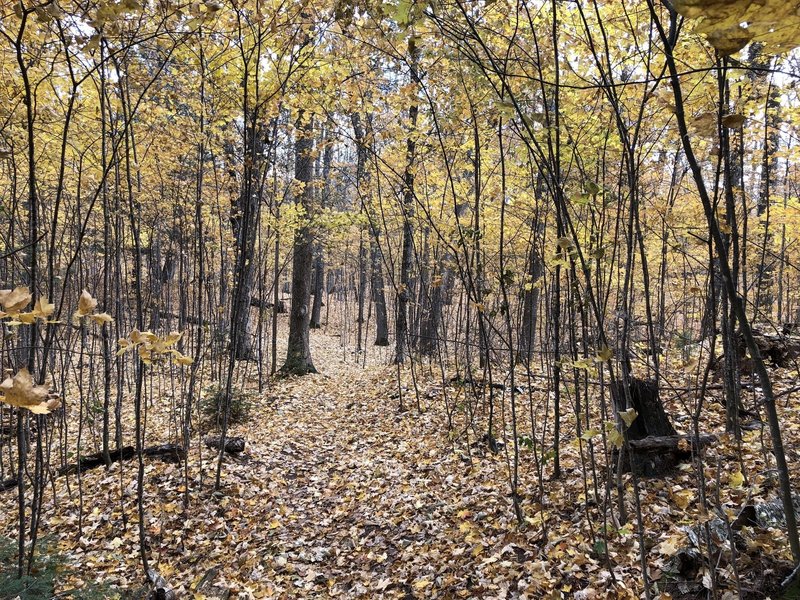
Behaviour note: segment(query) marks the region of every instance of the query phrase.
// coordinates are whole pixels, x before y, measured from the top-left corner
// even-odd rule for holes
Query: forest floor
[[[217,455],[196,439],[189,455],[190,502],[184,507],[184,467],[146,458],[144,500],[150,563],[180,598],[376,598],[638,598],[643,591],[636,526],[602,520],[591,490],[598,482],[580,466],[585,457],[577,443],[564,443],[561,478],[539,482],[529,450],[523,447],[520,494],[526,521],[519,527],[511,507],[508,446],[493,454],[478,437],[481,428],[456,428],[457,436],[449,433],[436,366],[428,375],[418,372],[416,388],[407,371],[403,372],[403,411],[399,410],[397,367],[387,366],[388,355],[375,352],[364,367],[340,347],[338,337],[314,331],[313,346],[319,374],[276,381],[257,404],[246,424],[233,426],[229,434],[246,438],[246,452],[225,459],[220,490],[213,489]],[[79,486],[75,475],[57,478],[48,488],[41,524],[42,547],[65,558],[55,577],[61,597],[88,598],[90,584],[107,583],[131,598],[142,585],[136,514],[136,460],[84,472]],[[710,520],[699,509],[691,465],[671,478],[646,482],[641,495],[650,577],[663,586],[665,566],[686,543],[686,527]],[[705,463],[710,493],[721,492],[720,504],[733,513],[752,497],[772,498],[769,470],[760,451],[745,454],[750,481],[740,482],[738,467],[718,468],[728,449],[724,438],[715,458]],[[784,543],[775,531],[753,532],[738,560],[745,597],[764,597],[786,569]],[[0,494],[0,532],[11,539],[15,536],[16,494],[11,491]],[[706,597],[702,569],[692,584],[663,597]],[[720,598],[733,598],[734,573],[726,566],[718,582]],[[157,439],[159,412],[153,408],[148,444],[173,440]],[[629,505],[634,510],[630,481],[626,475]]]

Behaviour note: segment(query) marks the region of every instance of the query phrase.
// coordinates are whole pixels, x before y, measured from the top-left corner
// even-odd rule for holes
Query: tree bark
[[[321,315],[322,301],[324,286],[324,273],[325,269],[324,250],[321,242],[319,240],[315,245],[314,272],[314,286],[313,295],[314,295],[310,325],[311,328],[321,328]],[[330,196],[330,174],[333,151],[333,145],[330,136],[330,126],[328,131],[323,138],[324,148],[322,162],[322,175],[323,187],[320,199],[320,208],[323,208],[329,204]]]
[[[231,331],[236,330],[234,353],[237,359],[250,359],[254,357],[252,326],[250,316],[251,299],[254,285],[256,236],[260,212],[260,194],[259,175],[261,168],[259,157],[264,156],[264,132],[254,124],[248,123],[245,129],[245,138],[244,169],[242,186],[235,211],[231,217],[231,223],[237,246],[237,252],[244,254],[237,257],[237,274],[234,280]],[[245,115],[246,122],[254,119],[251,115]]]
[[[375,307],[376,336],[374,346],[389,346],[388,318],[383,273],[383,258],[380,243],[381,232],[376,222],[370,215],[367,199],[369,198],[368,187],[370,176],[366,166],[371,138],[371,115],[366,116],[366,131],[362,124],[361,115],[357,113],[352,113],[351,118],[357,149],[356,182],[363,209],[369,222],[369,254],[371,273],[370,277],[372,301]]]
[[[306,220],[295,232],[293,246],[292,298],[289,320],[290,330],[288,339],[287,358],[281,370],[284,374],[295,374],[300,375],[317,372],[312,361],[309,337],[311,286],[311,277],[313,261],[313,245],[308,217],[311,215],[313,194],[313,115],[307,115],[305,110],[299,112],[295,145],[295,178],[303,187],[300,200],[306,212]]]
[[[402,250],[400,270],[400,283],[397,293],[397,313],[395,327],[395,363],[400,364],[404,363],[409,350],[408,345],[408,308],[409,300],[413,295],[411,276],[411,272],[413,249],[413,230],[412,219],[414,208],[414,169],[416,142],[414,136],[417,124],[418,106],[415,102],[409,106],[409,134],[406,144],[406,165],[404,175],[404,184],[402,210],[403,214],[403,231]],[[417,70],[419,59],[419,51],[413,36],[408,43],[408,49],[412,82],[418,83],[419,79]]]

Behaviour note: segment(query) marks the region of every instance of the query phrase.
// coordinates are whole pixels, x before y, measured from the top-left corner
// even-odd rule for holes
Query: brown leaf
[[[0,390],[3,394],[2,400],[9,405],[26,408],[37,414],[45,414],[58,407],[49,396],[47,387],[35,384],[32,377],[27,369],[23,368],[15,376],[6,378],[0,385]]]
[[[18,313],[30,303],[32,297],[28,288],[24,286],[20,286],[10,290],[0,290],[0,305],[2,305],[4,311],[10,314],[14,314]]]
[[[80,317],[86,316],[92,313],[95,309],[97,305],[97,300],[91,296],[87,290],[83,290],[78,303],[77,315]]]

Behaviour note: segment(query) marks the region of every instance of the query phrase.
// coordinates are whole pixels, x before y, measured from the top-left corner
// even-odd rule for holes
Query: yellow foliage
[[[51,398],[48,391],[47,387],[35,384],[31,375],[27,369],[23,368],[12,377],[6,378],[0,385],[0,400],[10,405],[27,409],[36,414],[46,414],[58,408],[60,404],[59,398]]]

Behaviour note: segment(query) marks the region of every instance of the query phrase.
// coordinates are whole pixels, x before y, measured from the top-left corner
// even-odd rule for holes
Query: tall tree
[[[289,323],[290,327],[286,360],[281,370],[283,373],[300,375],[317,372],[312,361],[309,336],[311,309],[311,279],[314,262],[313,242],[309,217],[312,213],[314,192],[313,183],[314,117],[311,112],[300,109],[296,124],[295,151],[295,180],[298,190],[294,201],[301,205],[305,212],[305,218],[294,234],[292,262],[291,305]]]
[[[408,125],[409,131],[406,143],[406,161],[403,179],[402,201],[403,229],[399,284],[397,291],[395,338],[395,362],[401,364],[405,362],[409,349],[408,303],[413,296],[411,273],[414,248],[414,233],[412,221],[414,211],[415,193],[414,189],[417,122],[419,107],[414,99],[408,107]],[[414,37],[410,35],[407,48],[410,77],[413,84],[419,84],[418,68],[420,52]]]

